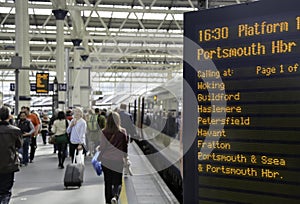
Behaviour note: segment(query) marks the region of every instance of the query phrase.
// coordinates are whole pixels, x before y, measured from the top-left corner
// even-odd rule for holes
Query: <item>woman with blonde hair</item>
[[[124,159],[127,155],[128,147],[128,140],[126,130],[120,126],[121,123],[119,114],[116,112],[112,112],[108,114],[106,126],[103,130],[103,134],[101,135],[100,148],[100,161],[101,159],[104,174],[105,188],[105,197],[106,203],[111,203],[113,204],[118,203],[118,199],[121,191],[122,182],[122,178]]]
[[[86,145],[86,132],[87,126],[86,122],[83,118],[83,112],[81,108],[76,107],[73,112],[73,118],[70,123],[67,129],[67,133],[70,134],[70,155],[72,159],[72,163],[74,160],[74,154],[76,149],[78,150],[77,153],[77,155],[79,150],[83,150],[84,155],[86,151],[85,147]]]

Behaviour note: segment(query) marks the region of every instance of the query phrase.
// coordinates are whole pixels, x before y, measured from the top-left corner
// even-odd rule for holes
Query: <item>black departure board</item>
[[[36,93],[48,93],[49,91],[49,73],[36,73]]]
[[[183,176],[184,204],[221,203],[300,203],[300,1],[292,0],[262,0],[251,3],[185,13],[184,18],[184,68],[183,117]]]

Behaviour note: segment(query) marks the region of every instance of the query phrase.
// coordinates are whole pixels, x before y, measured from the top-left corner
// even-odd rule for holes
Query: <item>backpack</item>
[[[105,116],[104,116],[100,114],[99,114],[97,118],[97,121],[100,128],[101,129],[105,128],[106,119]]]
[[[93,115],[90,115],[89,120],[87,122],[87,127],[89,131],[98,131],[99,129],[98,123],[97,120],[97,116],[95,114],[91,114]]]

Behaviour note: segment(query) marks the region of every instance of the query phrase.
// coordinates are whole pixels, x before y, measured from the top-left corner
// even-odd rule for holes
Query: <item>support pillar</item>
[[[81,72],[81,81],[82,79],[83,83],[81,83],[80,91],[82,98],[81,103],[83,107],[87,108],[91,108],[91,88],[90,67],[88,67],[84,66],[85,63],[89,56],[88,49],[88,38],[84,38],[82,43],[84,48],[84,51],[80,56],[82,60],[83,64],[83,68]]]
[[[91,82],[90,75],[90,67],[85,67],[83,66],[82,70],[81,68],[80,81],[80,87],[81,103],[82,107],[87,108],[91,108],[91,89],[90,80]],[[81,58],[83,62],[83,63],[87,60],[88,56],[89,55],[84,54],[80,56],[82,57]]]
[[[73,59],[74,59],[72,79],[72,86],[73,88],[72,93],[72,97],[71,102],[72,100],[72,106],[74,106],[81,107],[81,103],[80,86],[80,77],[81,73],[80,54],[80,50],[78,49],[82,40],[80,39],[73,39],[72,42],[74,46],[74,55]]]
[[[80,44],[83,41],[80,39],[74,39],[72,40],[74,47],[74,65],[72,83],[73,84],[72,101],[73,106],[79,106],[85,108],[91,107],[90,106],[90,94],[91,90],[90,85],[90,69],[82,66],[80,60],[81,58],[83,62],[87,60],[88,56],[87,54],[82,54]]]
[[[70,88],[70,73],[69,58],[69,48],[65,48],[65,60],[66,76],[67,87],[66,94],[66,108],[70,107],[70,93],[71,95]]]
[[[30,57],[29,34],[29,23],[28,4],[28,0],[15,0],[16,13],[15,16],[16,27],[15,34],[16,44],[15,51],[18,56],[22,57],[22,67],[30,67]],[[19,100],[15,100],[20,104],[16,104],[17,109],[15,114],[18,114],[22,106],[30,106],[30,102],[31,98],[30,95],[30,91],[29,70],[20,70],[19,73],[18,82],[15,88],[18,89],[19,96]]]
[[[65,71],[64,54],[64,19],[66,15],[69,11],[61,9],[52,10],[52,11],[55,16],[56,20],[57,33],[56,34],[56,74],[58,85],[58,105],[61,110],[65,110],[65,103],[66,99],[65,94],[66,96],[65,91],[61,91],[60,86],[65,83],[64,75]]]

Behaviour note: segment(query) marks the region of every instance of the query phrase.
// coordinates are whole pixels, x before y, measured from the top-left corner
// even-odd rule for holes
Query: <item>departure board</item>
[[[292,0],[262,0],[250,3],[186,13],[184,15],[184,54],[183,125],[183,191],[185,204],[220,203],[300,203],[300,1]]]
[[[49,73],[36,73],[36,93],[48,93],[49,91]]]

